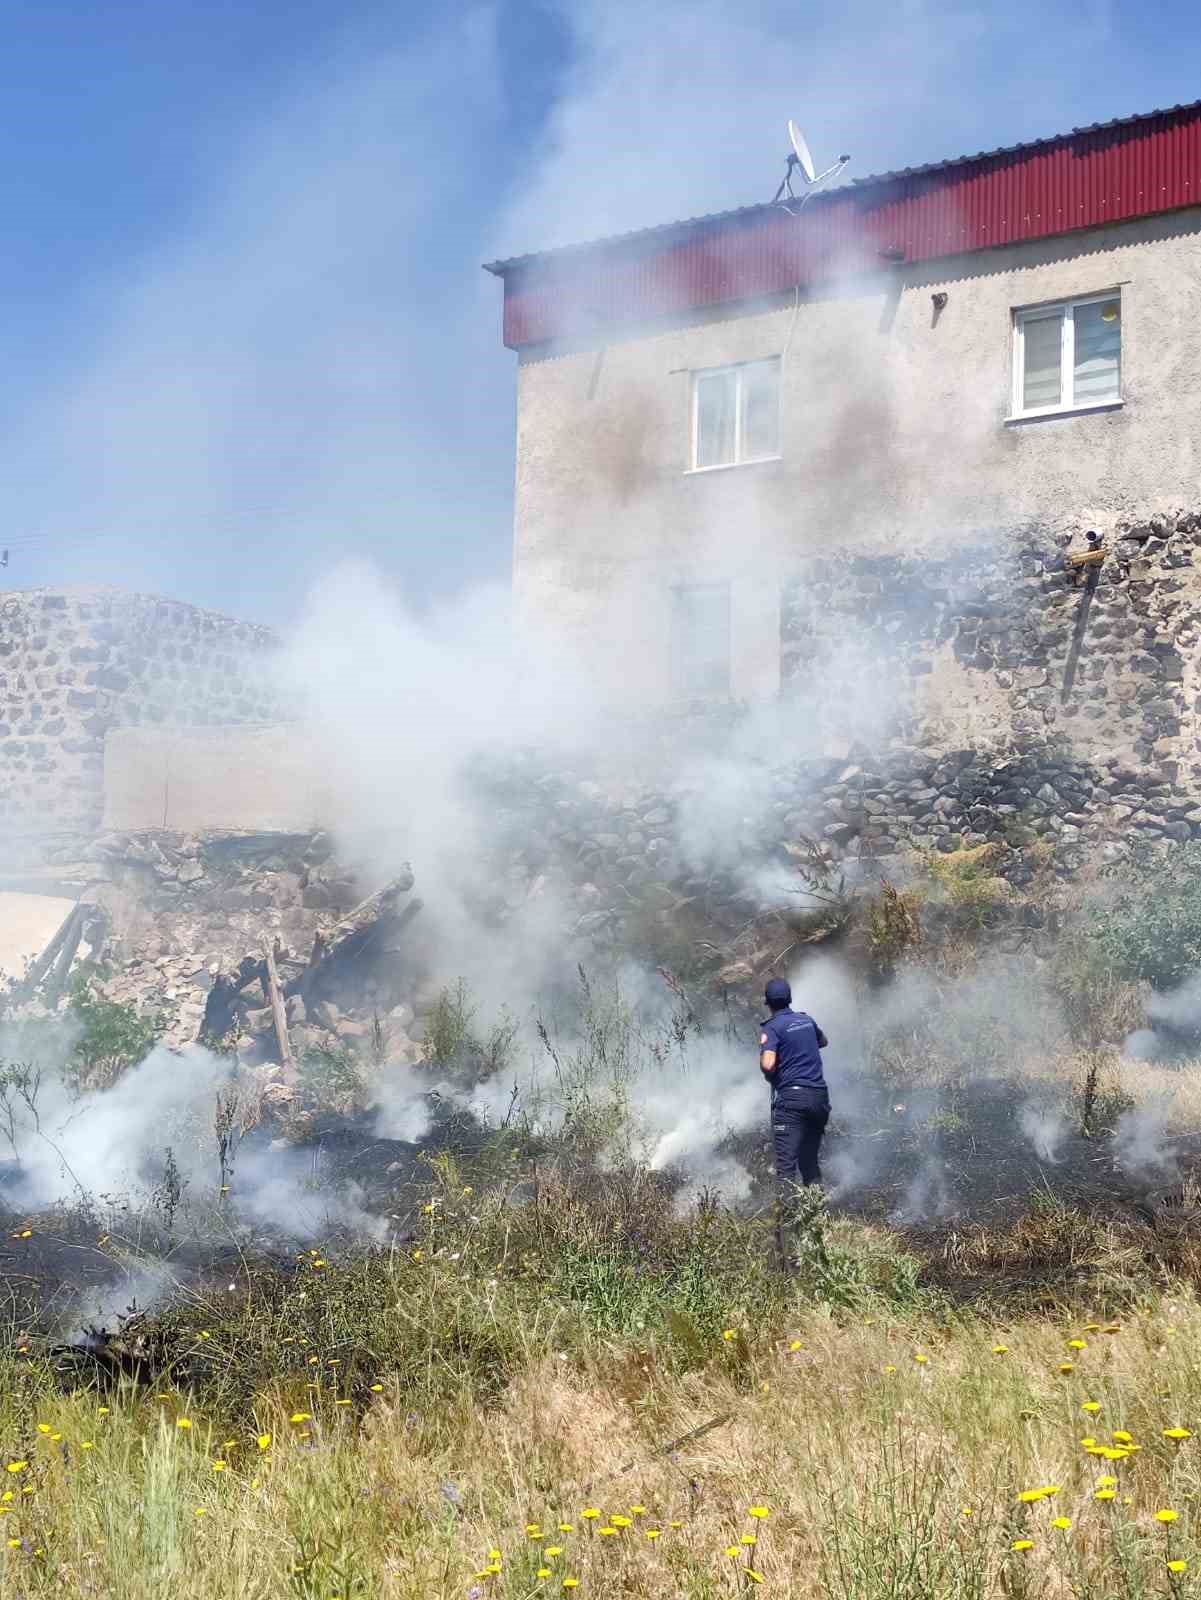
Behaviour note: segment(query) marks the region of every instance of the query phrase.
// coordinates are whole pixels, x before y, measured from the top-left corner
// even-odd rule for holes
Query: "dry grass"
[[[762,1343],[752,1328],[728,1330],[702,1369],[680,1376],[658,1362],[653,1348],[596,1347],[588,1357],[535,1359],[490,1411],[467,1403],[420,1413],[385,1388],[358,1411],[316,1397],[311,1420],[265,1410],[233,1437],[175,1392],[151,1397],[39,1396],[27,1422],[6,1405],[4,1448],[22,1467],[5,1475],[3,1594],[82,1594],[123,1599],[275,1596],[515,1597],[562,1593],[564,1577],[578,1577],[578,1595],[723,1597],[750,1591],[843,1600],[1193,1594],[1193,1572],[1170,1573],[1165,1559],[1197,1560],[1201,1439],[1170,1440],[1164,1429],[1201,1423],[1201,1310],[1179,1297],[1141,1307],[1120,1326],[1096,1319],[1019,1321],[1005,1327],[969,1318],[948,1326],[883,1315],[845,1321],[799,1312],[784,1336]],[[1130,1432],[1139,1450],[1111,1461],[1087,1452],[1082,1437],[1113,1446],[1114,1430]],[[730,1419],[667,1457],[655,1452],[707,1419]],[[1057,1484],[1055,1495],[1024,1505],[1022,1490]],[[1113,1499],[1095,1498],[1108,1476],[1117,1480]],[[1155,1521],[1161,1508],[1180,1513],[1171,1524]]]

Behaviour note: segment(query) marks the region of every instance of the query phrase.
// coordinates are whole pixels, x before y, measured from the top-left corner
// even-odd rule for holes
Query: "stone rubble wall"
[[[0,844],[23,835],[97,831],[103,810],[104,741],[110,730],[134,726],[213,726],[282,720],[266,667],[276,642],[270,630],[180,603],[112,589],[46,589],[0,593]]]

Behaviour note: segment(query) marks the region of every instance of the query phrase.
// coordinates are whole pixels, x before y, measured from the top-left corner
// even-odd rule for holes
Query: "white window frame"
[[[1022,421],[1033,418],[1115,409],[1123,405],[1124,366],[1122,341],[1119,342],[1119,383],[1117,395],[1106,399],[1076,403],[1074,396],[1075,338],[1075,311],[1078,307],[1117,300],[1119,307],[1119,323],[1124,322],[1124,306],[1120,286],[1111,290],[1042,303],[1013,310],[1013,346],[1011,412],[1006,421]],[[1031,408],[1023,407],[1025,368],[1025,323],[1043,319],[1058,311],[1061,320],[1060,374],[1061,378],[1060,400],[1051,406]]]
[[[780,450],[766,455],[746,456],[741,455],[743,439],[743,389],[742,374],[751,369],[775,366],[777,377],[777,439],[781,438],[782,378],[782,358],[777,355],[713,368],[695,369],[691,372],[689,465],[685,472],[690,474],[729,470],[735,467],[757,464],[782,459]],[[722,376],[733,373],[737,378],[735,405],[735,455],[732,461],[698,465],[699,425],[699,388],[701,380]]]

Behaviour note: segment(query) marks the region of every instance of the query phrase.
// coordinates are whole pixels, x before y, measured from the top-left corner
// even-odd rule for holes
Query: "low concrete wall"
[[[318,827],[330,814],[329,792],[312,763],[310,742],[292,725],[162,730],[132,727],[111,732],[105,743],[103,827],[111,831],[165,829],[183,832],[218,831],[304,832]]]

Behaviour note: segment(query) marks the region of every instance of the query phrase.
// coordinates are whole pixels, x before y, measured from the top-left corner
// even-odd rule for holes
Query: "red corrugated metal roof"
[[[769,295],[830,275],[879,264],[881,250],[900,249],[909,262],[954,255],[1201,204],[1201,101],[1079,129],[1053,138],[866,179],[811,199],[798,216],[774,205],[758,205],[651,228],[587,244],[488,264],[505,282],[504,340],[511,348],[647,320],[732,300]]]

